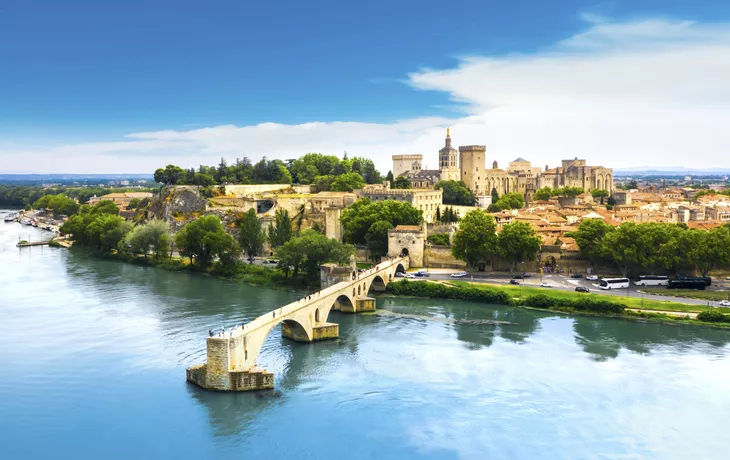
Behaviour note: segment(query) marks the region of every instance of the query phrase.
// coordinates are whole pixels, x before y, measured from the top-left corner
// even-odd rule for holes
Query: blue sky
[[[714,0],[700,2],[640,0],[600,3],[572,0],[547,3],[539,0],[430,2],[426,1],[315,2],[166,1],[38,1],[2,0],[0,12],[0,172],[146,172],[155,165],[172,161],[188,166],[243,154],[253,157],[288,158],[314,150],[329,153],[349,151],[375,158],[381,169],[387,170],[389,154],[415,152],[434,156],[440,145],[444,126],[453,124],[456,143],[483,143],[503,162],[522,154],[537,164],[557,162],[561,155],[586,157],[616,167],[653,163],[653,155],[666,150],[660,141],[654,150],[640,132],[626,134],[624,143],[616,143],[612,120],[599,113],[587,139],[576,145],[568,138],[571,116],[586,120],[573,89],[586,83],[586,95],[616,92],[593,68],[580,79],[558,89],[560,78],[541,82],[539,62],[560,54],[561,69],[616,57],[617,52],[640,53],[638,63],[669,54],[703,56],[708,49],[726,46],[730,2]],[[697,79],[711,71],[725,71],[728,57],[718,53],[718,62],[669,83],[664,94],[632,100],[644,114],[668,113],[666,125],[653,126],[657,136],[675,126],[727,115],[727,95],[691,94],[679,105],[666,106],[672,95],[705,82]],[[634,84],[668,66],[664,63],[632,77],[619,97],[611,98],[609,111],[617,117],[635,111],[627,97],[655,89]],[[702,146],[702,166],[711,166],[730,145],[726,136]],[[590,49],[565,42],[587,35],[601,40]],[[540,135],[554,122],[562,137]],[[531,146],[516,140],[534,135],[540,141]],[[29,154],[44,161],[28,167]],[[694,135],[714,136],[707,126]],[[522,95],[532,95],[539,103],[525,102]],[[614,144],[609,151],[600,147],[607,140]],[[474,61],[489,59],[487,69]],[[637,159],[637,151],[647,152],[646,158]],[[498,133],[515,131],[508,139]],[[626,98],[626,106],[612,103]]]

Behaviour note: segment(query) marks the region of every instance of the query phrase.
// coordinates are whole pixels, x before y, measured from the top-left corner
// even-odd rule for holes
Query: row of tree
[[[169,185],[196,185],[206,187],[219,184],[261,184],[272,183],[313,185],[317,191],[351,191],[367,184],[379,183],[382,179],[372,160],[358,157],[350,159],[346,156],[341,159],[335,156],[316,153],[309,153],[297,159],[291,160],[286,163],[280,160],[267,160],[266,156],[254,165],[248,158],[238,159],[231,166],[223,158],[217,166],[201,166],[197,169],[184,169],[175,165],[168,165],[155,171],[154,178],[158,183]]]
[[[562,196],[569,197],[575,197],[579,195],[584,193],[584,189],[579,187],[569,187],[559,188],[544,187],[539,189],[532,195],[535,200],[548,200],[554,197]],[[608,192],[604,190],[606,198],[608,196]],[[601,194],[593,196],[596,197]]]
[[[637,224],[633,223],[624,223],[619,227],[613,227],[598,219],[584,220],[575,232],[569,235],[574,237],[581,253],[596,267],[614,267],[620,270],[625,276],[637,274],[670,274],[675,275],[695,270],[705,277],[712,270],[719,267],[730,266],[730,223],[708,230],[690,229],[684,224],[650,223]]]
[[[541,238],[530,225],[523,222],[516,222],[504,225],[498,234],[494,218],[480,210],[469,211],[461,220],[458,229],[453,238],[452,253],[457,259],[465,261],[468,267],[474,269],[498,257],[511,261],[513,271],[522,262],[535,260],[541,247]]]
[[[521,194],[516,192],[504,194],[500,198],[497,194],[496,190],[492,190],[492,204],[487,208],[488,212],[498,212],[504,210],[524,208],[525,204],[524,196]]]
[[[296,277],[302,269],[313,279],[319,272],[319,265],[325,262],[346,263],[355,249],[312,229],[294,235],[290,218],[286,209],[276,212],[276,221],[265,230],[255,210],[251,209],[236,221],[238,239],[228,232],[218,216],[206,215],[189,222],[173,236],[167,223],[163,221],[152,220],[135,226],[119,216],[119,209],[112,201],[103,201],[94,206],[82,206],[79,213],[71,217],[61,228],[62,232],[69,235],[78,244],[92,247],[105,252],[117,251],[129,254],[137,254],[147,258],[151,255],[156,259],[167,257],[175,246],[181,256],[189,258],[191,265],[202,271],[208,270],[214,263],[220,264],[221,268],[229,271],[239,263],[243,251],[251,262],[262,250],[267,240],[279,258],[279,267],[288,276],[291,270]]]
[[[29,208],[32,207],[37,209],[40,207],[33,205],[41,198],[48,195],[63,195],[77,201],[82,204],[86,203],[91,196],[99,196],[113,192],[142,191],[152,191],[152,189],[142,189],[138,188],[134,189],[99,187],[100,186],[88,187],[71,187],[65,186],[53,187],[31,186],[0,185],[0,206],[8,206]]]

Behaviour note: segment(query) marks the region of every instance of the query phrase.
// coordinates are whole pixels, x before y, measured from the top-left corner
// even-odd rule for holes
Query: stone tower
[[[470,145],[468,146],[460,146],[459,149],[461,161],[460,162],[461,178],[472,191],[477,195],[482,195],[490,193],[481,189],[479,185],[483,184],[483,180],[486,176],[485,169],[486,146],[482,145]]]
[[[458,157],[458,151],[451,146],[450,128],[447,128],[445,143],[445,145],[439,152],[440,180],[459,180]]]

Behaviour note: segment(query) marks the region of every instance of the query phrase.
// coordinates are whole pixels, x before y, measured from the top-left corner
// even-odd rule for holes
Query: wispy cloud
[[[617,22],[595,15],[584,16],[586,29],[537,53],[463,57],[454,69],[423,69],[408,75],[408,83],[413,89],[446,92],[462,111],[456,118],[423,117],[383,124],[354,122],[315,122],[296,125],[265,123],[249,126],[224,125],[198,129],[155,131],[130,134],[115,142],[87,143],[39,148],[0,147],[0,169],[7,171],[26,171],[28,158],[35,158],[32,170],[92,172],[150,170],[171,160],[186,166],[215,162],[220,157],[293,158],[309,151],[369,156],[384,171],[390,168],[390,154],[414,152],[425,153],[427,166],[436,167],[436,153],[443,143],[443,127],[451,125],[455,142],[462,144],[486,143],[489,157],[504,162],[521,155],[539,165],[556,163],[562,158],[578,156],[608,166],[628,166],[640,164],[684,164],[695,167],[730,166],[730,68],[730,25],[659,19]]]

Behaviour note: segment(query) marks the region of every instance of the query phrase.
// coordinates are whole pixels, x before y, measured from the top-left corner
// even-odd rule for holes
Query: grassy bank
[[[699,299],[711,301],[719,301],[728,298],[729,291],[723,290],[704,290],[704,291],[689,289],[677,289],[655,288],[643,288],[642,290],[648,294],[664,296],[671,296],[678,297]]]
[[[509,285],[490,285],[482,283],[472,283],[461,281],[452,281],[451,284],[462,287],[471,286],[483,289],[498,289],[509,293],[513,298],[519,298],[532,295],[543,294],[549,295],[550,297],[562,300],[573,300],[581,298],[604,299],[611,299],[626,306],[627,308],[636,309],[660,311],[668,311],[686,313],[697,313],[708,310],[713,308],[702,305],[679,303],[680,302],[648,299],[639,297],[621,296],[609,296],[591,293],[582,293],[570,291],[555,290],[547,288]]]
[[[523,287],[521,293],[518,286],[500,286],[463,282],[441,283],[403,280],[388,284],[387,291],[392,294],[419,297],[454,299],[531,308],[566,313],[595,315],[637,320],[649,320],[675,324],[679,323],[730,328],[730,315],[726,315],[715,309],[708,311],[707,307],[689,305],[672,302],[673,306],[667,307],[667,302],[660,301],[655,307],[656,312],[648,311],[635,311],[625,301],[630,299],[535,288]],[[689,307],[698,307],[698,319],[693,319],[686,315],[676,316],[660,312],[664,311],[689,312]],[[643,310],[652,310],[646,306],[646,301]]]

